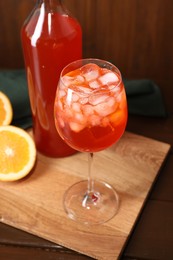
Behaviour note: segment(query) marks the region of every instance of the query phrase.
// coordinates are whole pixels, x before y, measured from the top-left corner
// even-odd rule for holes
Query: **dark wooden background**
[[[83,30],[83,49],[85,57],[97,57],[106,59],[115,63],[126,77],[138,77],[162,78],[173,79],[173,65],[172,61],[173,57],[173,17],[172,13],[173,7],[173,0],[93,0],[63,0],[68,8],[80,22]],[[23,64],[20,39],[20,29],[23,22],[33,7],[36,0],[0,0],[0,15],[1,19],[0,28],[0,67],[21,67]]]
[[[157,82],[161,83],[161,88],[167,88],[166,92],[169,93],[167,81],[173,80],[173,16],[172,12],[173,8],[173,0],[79,0],[63,0],[66,6],[79,21],[83,30],[83,57],[95,57],[105,59],[114,63],[120,70],[125,78],[149,78]],[[28,15],[36,2],[36,0],[1,0],[0,3],[0,68],[19,68],[23,67],[23,58],[20,39],[20,29],[25,19]],[[172,95],[167,101],[168,107],[172,100]]]

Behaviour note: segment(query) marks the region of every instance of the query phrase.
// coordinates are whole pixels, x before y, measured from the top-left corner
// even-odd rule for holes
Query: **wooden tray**
[[[162,164],[170,148],[170,145],[157,141],[130,133],[126,132],[122,138],[117,144],[106,150],[96,154],[93,172],[95,177],[105,181],[113,185],[119,193],[121,202],[118,214],[110,221],[102,225],[89,227],[77,223],[69,219],[64,212],[62,204],[63,194],[68,187],[74,183],[81,180],[87,176],[87,155],[79,153],[71,157],[60,159],[51,159],[38,154],[37,162],[35,167],[31,173],[25,178],[19,181],[12,183],[0,183],[0,221],[59,244],[97,259],[113,260],[118,259],[140,212],[143,206],[149,192]]]

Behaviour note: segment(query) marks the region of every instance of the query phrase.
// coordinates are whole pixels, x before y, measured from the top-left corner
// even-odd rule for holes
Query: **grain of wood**
[[[87,158],[86,154],[79,153],[67,158],[53,159],[38,154],[37,163],[30,175],[23,179],[14,183],[0,183],[0,221],[56,243],[72,249],[97,259],[108,260],[118,259],[127,240],[140,213],[149,192],[159,172],[159,170],[169,151],[170,145],[152,139],[126,132],[119,142],[110,148],[96,154],[93,172],[94,177],[108,182],[116,188],[120,196],[121,203],[118,214],[110,221],[102,225],[88,227],[77,223],[69,219],[64,212],[62,202],[64,192],[71,184],[87,178]]]

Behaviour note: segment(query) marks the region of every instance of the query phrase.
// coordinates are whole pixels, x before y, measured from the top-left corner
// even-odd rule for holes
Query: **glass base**
[[[70,218],[78,222],[83,223],[87,225],[93,225],[100,224],[104,223],[113,218],[116,214],[118,210],[119,206],[119,199],[117,194],[113,187],[106,183],[97,181],[94,181],[94,191],[87,192],[88,184],[88,180],[76,183],[69,188],[65,193],[64,198],[64,207],[66,212]]]

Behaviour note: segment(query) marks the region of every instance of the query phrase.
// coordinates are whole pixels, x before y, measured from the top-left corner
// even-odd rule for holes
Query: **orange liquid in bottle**
[[[82,55],[82,37],[81,28],[77,21],[67,15],[56,13],[48,13],[44,9],[39,16],[36,10],[35,13],[31,18],[23,27],[21,33],[26,68],[28,83],[30,100],[33,120],[33,129],[36,146],[39,151],[47,156],[56,157],[60,157],[67,156],[75,152],[72,148],[65,144],[58,134],[55,126],[53,109],[56,90],[60,73],[63,67],[73,60],[80,59]]]
[[[127,108],[126,97],[124,87],[122,82],[118,75],[106,69],[97,68],[96,65],[88,64],[81,68],[66,74],[60,83],[58,94],[55,100],[55,116],[57,129],[62,137],[70,146],[79,151],[94,152],[102,150],[110,146],[120,139],[125,130],[127,119]],[[89,82],[85,79],[85,70],[93,73],[94,79]],[[105,79],[111,82],[110,84],[105,83]],[[62,81],[66,82],[68,85],[63,84]],[[92,66],[95,71],[92,72]],[[96,72],[99,75],[95,77]]]

